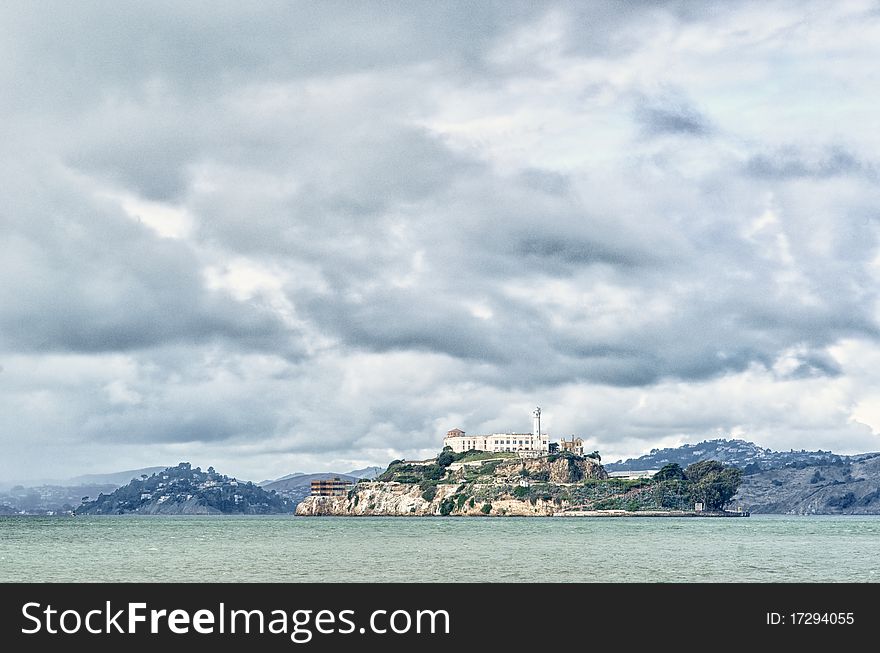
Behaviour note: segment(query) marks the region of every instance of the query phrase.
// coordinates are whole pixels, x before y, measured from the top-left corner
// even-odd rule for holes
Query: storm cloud
[[[454,425],[471,432],[528,428],[528,410],[541,403],[552,436],[577,434],[610,459],[704,437],[745,437],[774,448],[821,448],[844,452],[879,449],[880,395],[874,391],[878,358],[878,217],[876,85],[867,83],[879,54],[880,19],[869,4],[740,3],[713,7],[684,3],[267,3],[245,9],[233,3],[48,4],[9,2],[0,9],[6,37],[0,41],[0,359],[0,478],[54,477],[190,460],[246,477],[263,478],[299,471],[348,468],[431,454]]]

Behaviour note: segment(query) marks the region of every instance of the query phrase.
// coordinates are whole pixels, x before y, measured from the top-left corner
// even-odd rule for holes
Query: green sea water
[[[880,581],[880,516],[753,516],[749,518],[429,518],[170,517],[0,517],[0,582],[328,582],[332,581],[451,582],[680,582],[805,582]]]

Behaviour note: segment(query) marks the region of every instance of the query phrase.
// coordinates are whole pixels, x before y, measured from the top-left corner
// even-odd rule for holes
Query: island
[[[747,512],[725,510],[740,484],[742,470],[713,460],[697,462],[684,469],[673,463],[648,476],[609,476],[597,452],[585,455],[567,451],[536,455],[532,452],[470,450],[459,453],[446,446],[435,458],[417,461],[394,460],[375,481],[363,479],[354,484],[315,482],[312,494],[297,505],[296,514],[302,516],[748,516]]]
[[[199,467],[193,468],[189,462],[182,462],[176,466],[167,468],[151,475],[145,474],[108,494],[101,493],[94,501],[85,501],[74,511],[74,515],[111,515],[134,514],[157,515],[244,514],[275,514],[292,513],[294,505],[291,500],[278,494],[274,490],[268,491],[249,481],[243,481],[218,473],[211,466],[204,472]]]

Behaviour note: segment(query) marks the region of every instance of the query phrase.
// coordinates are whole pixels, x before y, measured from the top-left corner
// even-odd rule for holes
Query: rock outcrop
[[[296,515],[306,516],[438,516],[443,514],[444,502],[450,510],[446,514],[480,516],[488,514],[493,515],[522,516],[550,515],[568,506],[566,502],[561,505],[538,498],[533,505],[529,500],[520,500],[507,493],[500,494],[492,500],[477,499],[475,495],[464,492],[463,484],[439,484],[434,499],[424,500],[420,486],[390,482],[359,483],[349,495],[337,497],[315,496],[306,497],[296,508]],[[477,487],[477,494],[482,494],[487,488]]]
[[[520,516],[551,515],[572,505],[560,496],[547,491],[548,487],[570,486],[588,479],[606,479],[607,474],[602,466],[595,460],[565,455],[537,458],[515,458],[483,459],[449,469],[440,481],[416,483],[390,481],[358,483],[345,497],[306,497],[296,508],[297,515],[406,516],[453,515],[497,515]],[[533,485],[542,488],[541,492],[532,491]]]

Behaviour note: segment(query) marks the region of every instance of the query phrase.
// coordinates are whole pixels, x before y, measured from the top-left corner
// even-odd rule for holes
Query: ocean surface
[[[410,581],[491,582],[537,581],[560,582],[785,582],[880,581],[880,516],[758,516],[747,518],[330,518],[200,516],[196,517],[0,517],[0,582],[208,582],[343,582]]]

